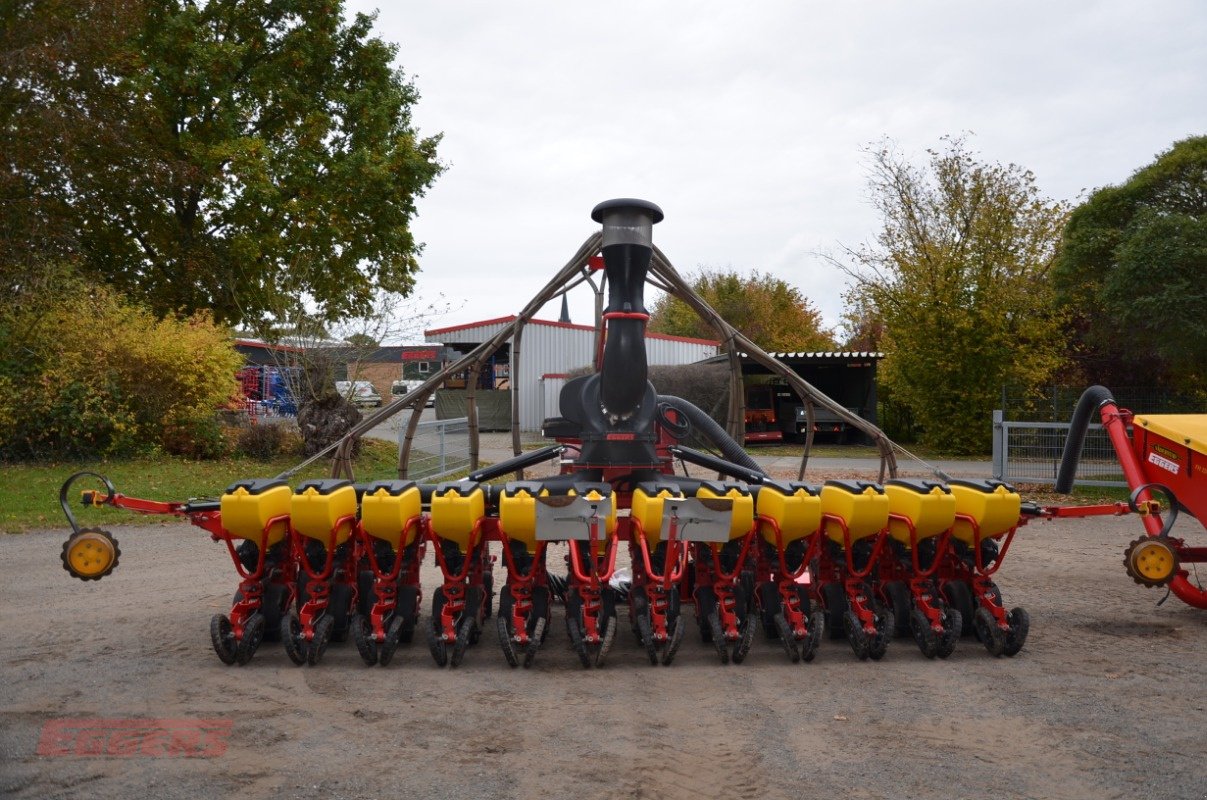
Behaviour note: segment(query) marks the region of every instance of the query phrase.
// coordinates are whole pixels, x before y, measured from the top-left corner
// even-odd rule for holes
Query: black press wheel
[[[911,608],[909,615],[909,621],[913,637],[919,649],[927,659],[934,659],[938,653],[939,645],[939,636],[934,632],[926,615],[919,608]]]
[[[368,619],[358,612],[350,619],[350,630],[353,640],[362,659],[368,667],[378,663],[378,645],[373,636],[372,627]]]
[[[963,627],[962,613],[951,607],[944,607],[943,612],[943,618],[944,632],[938,637],[937,657],[944,659],[951,655],[961,635]]]
[[[822,611],[814,611],[807,617],[807,634],[804,640],[798,643],[802,662],[809,663],[813,661],[823,636],[825,625],[825,617]]]
[[[722,664],[727,664],[730,659],[729,649],[717,611],[713,610],[708,613],[705,621],[706,625],[701,626],[702,631],[707,627],[710,635],[704,641],[711,641]]]
[[[780,641],[787,655],[792,663],[799,663],[801,656],[792,628],[789,625],[783,612],[776,612],[774,616],[774,621]]]
[[[1019,606],[1009,612],[1008,619],[1010,629],[1006,636],[1002,655],[1013,657],[1020,651],[1025,643],[1029,630],[1029,614]]]
[[[974,618],[974,624],[977,635],[991,655],[998,657],[1004,653],[1006,646],[1006,632],[999,627],[990,611],[983,607],[977,607]]]
[[[670,666],[685,636],[686,626],[682,615],[676,615],[674,619],[669,641],[662,654],[661,659],[661,663],[665,666]]]
[[[212,616],[210,627],[211,642],[215,651],[222,663],[229,665],[234,664],[236,659],[236,649],[231,624],[228,618],[222,614]]]
[[[648,612],[638,614],[637,621],[641,642],[651,665],[657,665],[659,660],[656,643],[655,644],[652,628],[652,624]]]
[[[314,634],[309,646],[306,659],[308,664],[312,666],[317,665],[322,658],[331,640],[336,623],[332,615],[324,613],[314,625]]]
[[[943,584],[942,592],[951,607],[959,613],[962,621],[961,636],[971,636],[974,632],[974,615],[976,610],[970,586],[965,581],[953,580]]]
[[[542,616],[536,620],[533,627],[533,631],[530,635],[530,640],[524,652],[523,662],[523,666],[527,668],[531,667],[536,655],[537,651],[542,643],[547,629],[548,619]]]
[[[854,611],[847,609],[843,615],[843,627],[846,637],[856,656],[862,661],[868,659],[871,641]]]
[[[508,619],[510,611],[505,613],[501,604],[499,613],[496,618],[497,637],[507,663],[513,668],[518,666],[519,660],[512,637],[511,627]]]
[[[396,613],[391,619],[385,633],[385,639],[378,648],[378,661],[381,666],[387,666],[391,661],[401,640],[401,636],[405,621]]]
[[[737,664],[741,664],[748,654],[753,643],[755,635],[756,627],[753,613],[748,613],[739,624],[739,639],[733,650],[731,657],[732,663]]]
[[[592,661],[586,647],[583,628],[578,615],[571,616],[568,609],[566,620],[567,633],[573,648],[583,668],[591,668]]]
[[[912,632],[912,621],[911,614],[912,604],[911,593],[908,585],[900,581],[893,581],[884,585],[883,590],[894,612],[895,624],[893,634],[900,637],[910,636]]]
[[[601,667],[605,664],[606,657],[613,644],[618,626],[618,620],[616,614],[610,614],[603,621],[603,632],[600,643],[596,649],[593,660],[595,668]]]
[[[294,664],[300,666],[306,662],[306,644],[302,639],[302,633],[300,621],[296,613],[292,611],[282,618],[280,628],[282,641],[287,655]]]
[[[844,587],[839,583],[826,583],[821,586],[821,594],[825,607],[825,626],[829,633],[829,639],[836,640],[844,638],[845,620],[848,609],[848,604]]]
[[[873,602],[874,625],[876,633],[870,640],[868,653],[870,658],[876,662],[883,658],[892,639],[895,628],[895,616],[892,611],[885,609],[878,602]]]
[[[264,614],[260,611],[256,611],[249,616],[243,628],[243,635],[235,647],[235,661],[241,666],[246,665],[254,655],[263,640],[266,627],[266,620]]]
[[[467,614],[463,618],[457,630],[456,638],[450,656],[449,662],[452,667],[459,666],[469,645],[477,640],[477,627],[476,620],[471,616]]]

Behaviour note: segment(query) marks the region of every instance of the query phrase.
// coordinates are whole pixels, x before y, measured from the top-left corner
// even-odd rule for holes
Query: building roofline
[[[515,314],[503,317],[428,330],[424,332],[425,337],[439,336],[494,325],[512,323],[518,318]],[[656,333],[647,333],[645,337],[655,339],[715,346],[720,346],[720,341]],[[528,325],[534,325],[594,332],[594,326],[539,319],[534,318],[529,320]]]

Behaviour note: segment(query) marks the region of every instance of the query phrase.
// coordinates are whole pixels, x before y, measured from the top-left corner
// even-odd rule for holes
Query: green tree
[[[690,279],[691,287],[724,319],[764,349],[770,351],[810,351],[831,350],[835,347],[832,333],[823,328],[820,314],[797,288],[774,276],[755,271],[744,276],[733,270],[710,270],[704,269]],[[663,295],[651,305],[649,330],[665,334],[701,338],[713,338],[717,335],[688,305],[669,295]]]
[[[1207,392],[1207,135],[1179,141],[1122,184],[1098,189],[1071,214],[1064,236],[1062,252],[1053,273],[1060,301],[1066,305],[1072,319],[1072,337],[1077,344],[1076,358],[1086,381],[1128,386],[1156,384],[1185,391]]]
[[[416,202],[442,169],[435,157],[439,137],[421,138],[411,123],[410,110],[419,98],[415,86],[391,66],[397,48],[371,36],[372,17],[361,14],[345,23],[341,2],[328,0],[13,0],[0,13],[0,145],[7,168],[0,190],[14,204],[0,223],[6,230],[40,228],[54,258],[76,258],[88,275],[101,279],[160,314],[209,309],[224,322],[253,322],[290,299],[309,298],[328,319],[368,310],[377,291],[410,292],[420,248],[409,230]],[[15,279],[8,264],[10,285],[35,274],[27,263]],[[25,249],[44,237],[25,237]]]
[[[868,194],[884,218],[874,245],[846,251],[855,265],[844,268],[856,280],[846,299],[853,318],[870,316],[884,323],[882,379],[893,398],[911,411],[925,442],[946,451],[960,453],[988,452],[992,410],[1003,383],[1035,386],[1049,378],[1063,363],[1062,319],[1056,310],[1048,276],[1067,214],[1064,205],[1041,197],[1032,173],[1017,166],[981,162],[969,152],[962,138],[945,138],[942,149],[929,151],[929,161],[923,169],[908,163],[888,144],[872,149]]]

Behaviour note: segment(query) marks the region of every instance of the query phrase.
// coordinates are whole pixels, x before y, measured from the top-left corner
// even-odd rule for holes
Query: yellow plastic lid
[[[1172,415],[1136,415],[1133,423],[1177,443],[1184,445],[1201,454],[1207,455],[1207,414],[1176,414]]]

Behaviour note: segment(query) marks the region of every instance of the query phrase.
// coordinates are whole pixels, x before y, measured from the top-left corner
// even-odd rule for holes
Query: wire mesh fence
[[[1050,386],[1027,392],[1018,386],[1002,386],[1000,407],[1005,420],[1016,421],[1069,422],[1081,395],[1087,387],[1083,386]],[[1207,409],[1201,399],[1153,387],[1108,387],[1120,407],[1147,414],[1166,413],[1204,413]]]
[[[997,419],[994,425],[994,477],[1013,483],[1055,484],[1069,427],[1069,423],[1014,422]],[[1092,424],[1086,434],[1075,479],[1076,485],[1119,487],[1127,486],[1114,449],[1107,434],[1099,424]]]
[[[470,464],[468,422],[467,418],[426,421],[418,424],[411,448],[409,461],[408,478],[414,480],[434,479],[469,470]],[[399,429],[399,442],[400,454],[403,445],[404,429]]]

